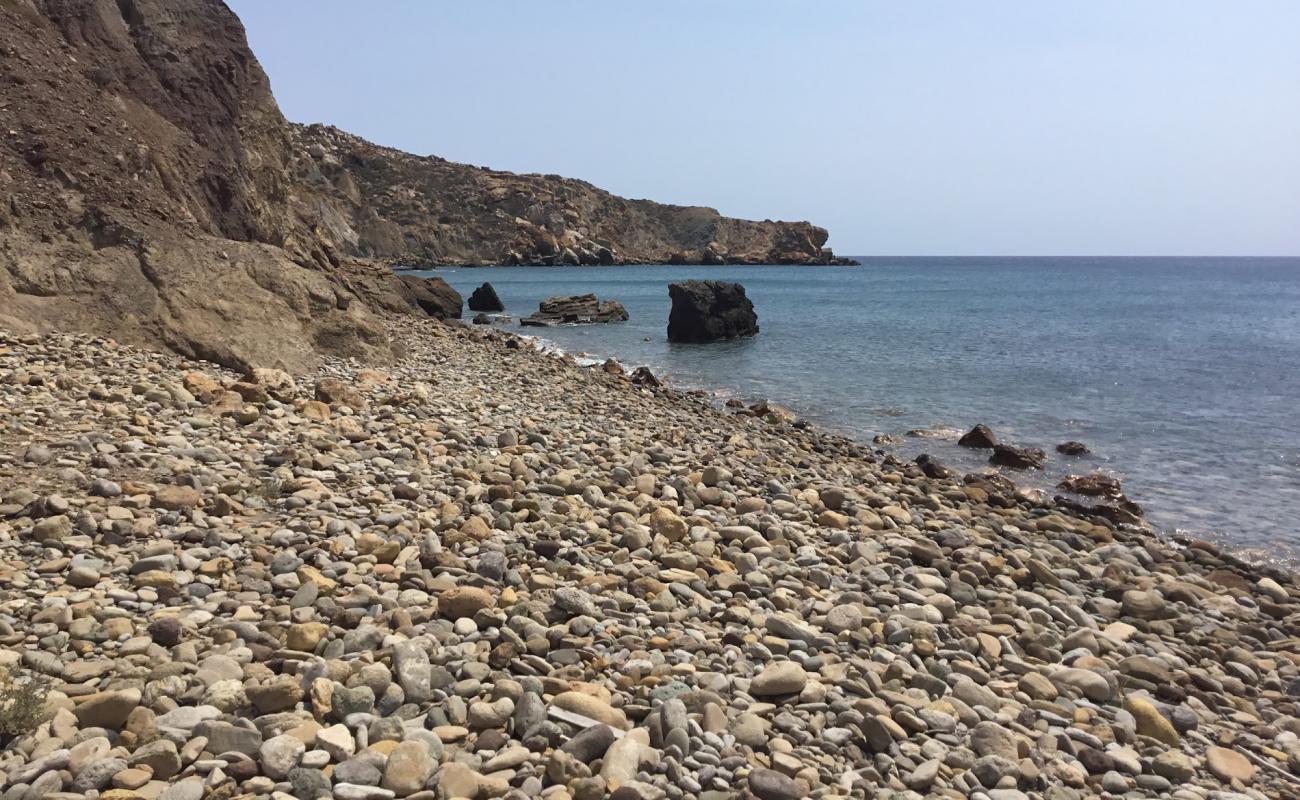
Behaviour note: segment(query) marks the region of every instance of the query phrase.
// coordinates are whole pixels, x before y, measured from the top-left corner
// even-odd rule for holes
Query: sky
[[[380,144],[492,168],[573,176],[627,197],[714,207],[731,216],[812,221],[829,229],[837,253],[857,255],[1300,255],[1300,3],[1295,0],[934,0],[924,3],[868,0],[656,0],[650,3],[583,0],[438,2],[327,0],[227,0],[241,18],[285,115],[294,121],[330,123]]]

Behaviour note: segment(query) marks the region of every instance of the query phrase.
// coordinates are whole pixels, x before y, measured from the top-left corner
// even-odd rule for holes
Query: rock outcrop
[[[725,218],[713,210],[620,199],[578,180],[498,172],[382,148],[331,128],[295,126],[284,120],[237,17],[220,0],[3,0],[0,11],[0,326],[17,331],[80,330],[174,350],[243,369],[253,365],[307,369],[323,352],[384,362],[392,350],[378,317],[391,312],[458,317],[460,301],[438,278],[416,283],[396,278],[387,266],[490,262],[599,264],[666,261],[680,252],[711,253],[729,263],[829,261],[825,230],[807,223],[752,222]]]
[[[468,307],[471,311],[482,312],[503,312],[505,308],[491,283],[485,282],[473,291],[468,300]]]
[[[669,292],[672,303],[667,331],[669,340],[676,342],[704,342],[756,335],[759,331],[757,316],[743,286],[737,283],[692,280],[669,285]]]
[[[257,364],[303,369],[324,352],[383,361],[392,353],[378,315],[391,311],[423,313],[423,291],[394,277],[391,270],[362,264],[320,224],[321,208],[300,183],[294,140],[235,16],[217,0],[10,0],[0,3],[0,105],[5,121],[0,140],[0,326],[19,331],[78,329],[152,345],[242,368]],[[446,293],[438,280],[424,283],[424,290]]]
[[[579,296],[558,296],[542,301],[537,312],[520,320],[522,326],[544,327],[565,324],[593,324],[626,321],[629,317],[622,304],[615,300],[599,300],[593,293]]]

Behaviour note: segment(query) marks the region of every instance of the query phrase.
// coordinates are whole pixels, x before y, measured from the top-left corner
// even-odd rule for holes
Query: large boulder
[[[406,275],[401,277],[404,297],[412,304],[430,316],[440,319],[454,318],[459,319],[462,314],[462,297],[442,278],[423,278],[416,276]]]
[[[503,312],[505,308],[491,283],[485,282],[472,292],[468,300],[468,309],[476,312]]]
[[[668,339],[675,342],[704,342],[756,335],[759,331],[757,316],[743,286],[737,283],[692,280],[669,285],[669,292],[672,304],[668,325]]]
[[[600,301],[593,293],[579,296],[558,296],[542,301],[537,312],[521,320],[521,326],[551,326],[563,324],[588,324],[626,321],[629,317],[622,304],[618,301],[610,300]]]

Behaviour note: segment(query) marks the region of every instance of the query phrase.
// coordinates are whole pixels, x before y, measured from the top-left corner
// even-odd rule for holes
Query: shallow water
[[[1300,544],[1300,259],[869,258],[860,268],[776,267],[459,268],[436,271],[466,297],[482,281],[492,282],[513,317],[525,316],[549,295],[590,293],[624,302],[632,319],[622,324],[518,330],[544,337],[571,352],[615,357],[628,366],[647,364],[679,385],[711,387],[746,399],[768,399],[790,406],[811,420],[864,440],[920,427],[990,425],[1003,440],[1044,448],[1053,462],[1037,483],[1048,486],[1066,472],[1100,468],[1121,476],[1127,493],[1147,509],[1148,519],[1164,528],[1221,538],[1262,556],[1293,558]],[[668,282],[705,277],[743,282],[756,307],[762,332],[756,338],[705,345],[667,343]],[[982,457],[949,441],[908,439],[899,448],[904,456],[926,451],[954,466],[970,469],[982,464]],[[1086,442],[1095,455],[1076,461],[1053,453],[1054,445],[1069,438]]]

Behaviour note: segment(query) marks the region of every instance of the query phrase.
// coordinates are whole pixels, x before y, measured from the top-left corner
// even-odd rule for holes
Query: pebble
[[[802,666],[789,660],[770,664],[754,678],[750,685],[750,693],[756,696],[786,695],[801,692],[808,683],[808,675]]]
[[[13,736],[0,754],[0,789],[6,800],[99,794],[103,800],[200,800],[201,796],[365,800],[514,797],[716,800],[742,790],[757,798],[959,796],[997,800],[1172,794],[1185,800],[1284,796],[1291,786],[1236,751],[1237,746],[1288,770],[1300,765],[1300,666],[1272,644],[1300,638],[1300,590],[1290,574],[1246,565],[1209,544],[1170,545],[1144,527],[1090,515],[979,476],[905,462],[767,410],[716,408],[704,399],[583,367],[496,330],[389,320],[405,351],[381,372],[344,360],[325,360],[313,374],[259,377],[81,336],[0,334],[0,643],[0,668],[49,680],[50,721]]]

